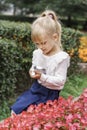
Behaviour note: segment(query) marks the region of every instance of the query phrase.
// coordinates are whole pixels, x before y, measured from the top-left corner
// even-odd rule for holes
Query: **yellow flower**
[[[87,36],[84,36],[80,38],[80,42],[81,44],[79,50],[79,57],[83,62],[87,62]]]

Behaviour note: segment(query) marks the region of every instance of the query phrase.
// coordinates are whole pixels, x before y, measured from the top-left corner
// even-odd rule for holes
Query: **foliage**
[[[85,89],[83,93],[80,96],[78,100],[74,101],[72,97],[68,97],[68,99],[65,99],[61,97],[57,100],[51,101],[50,100],[45,104],[42,103],[37,106],[33,105],[32,105],[25,111],[18,115],[13,114],[12,116],[4,120],[5,121],[0,124],[0,130],[10,130],[14,129],[16,130],[20,129],[22,130],[26,129],[35,130],[58,130],[56,129],[63,130],[75,130],[75,129],[79,130],[83,129],[86,130],[87,126],[87,89]]]
[[[31,1],[33,0],[16,0],[18,1],[12,0],[4,0],[7,2],[5,3],[13,4],[13,11],[14,13],[12,14],[16,15],[17,11],[18,8],[20,10],[20,14],[23,15],[31,13],[35,13],[35,11],[39,9],[38,8],[36,9],[36,7],[39,2],[41,0],[38,0],[38,3],[37,2],[37,0]],[[35,5],[35,6],[34,7],[34,5]]]
[[[83,35],[83,34],[77,30],[69,28],[63,28],[62,35],[62,42],[64,50],[69,53],[69,54],[71,58],[70,67],[68,71],[68,73],[69,75],[77,73],[79,67],[78,64],[79,60],[80,61],[78,53],[79,48],[80,44],[79,38]]]
[[[21,57],[22,56],[20,52],[20,47],[19,49],[15,42],[9,40],[3,39],[4,40],[0,40],[0,62],[1,60],[0,65],[0,98],[6,98],[10,95],[12,95],[16,86],[17,78],[16,80],[16,75],[18,70],[21,70],[20,63],[19,65]]]
[[[79,58],[80,58],[82,62],[87,62],[87,36],[84,36],[80,38],[80,44],[81,42],[79,49]]]
[[[37,17],[32,17],[19,15],[16,16],[12,15],[6,15],[2,14],[4,15],[0,15],[0,19],[3,20],[7,20],[17,22],[25,22],[32,23],[36,18]],[[81,25],[84,25],[82,24],[84,23],[80,22]]]
[[[5,21],[1,20],[0,23],[0,38],[3,39],[3,38],[10,39],[10,40],[15,41],[15,42],[17,45],[17,46],[22,48],[23,57],[23,61],[22,62],[24,63],[31,62],[31,57],[33,56],[29,54],[32,53],[33,48],[34,50],[34,45],[32,43],[30,33],[31,32],[30,28],[30,24],[28,23],[14,22]]]
[[[85,74],[79,73],[81,74],[75,74],[68,77],[64,87],[60,94],[62,96],[65,98],[68,98],[71,94],[74,98],[75,97],[81,96],[80,95],[85,87],[86,89],[87,87],[87,75]]]
[[[1,38],[5,38],[13,40],[16,40],[14,41],[21,43],[19,44],[23,44],[23,46],[27,46],[24,44],[29,44],[30,40],[30,24],[28,23],[23,23],[19,22],[15,23],[17,22],[12,22],[8,21],[0,20],[0,36]]]
[[[0,21],[0,39],[1,37],[0,44],[0,55],[1,53],[0,60],[1,61],[0,68],[0,72],[1,70],[0,77],[0,97],[5,98],[9,97],[9,95],[13,94],[13,92],[15,88],[21,86],[21,88],[27,85],[28,83],[27,87],[29,84],[28,85],[29,80],[29,76],[28,72],[30,65],[31,67],[31,62],[32,52],[33,48],[34,48],[32,43],[30,39],[30,24],[26,23],[27,24],[22,23],[18,23],[6,21]]]
[[[4,38],[9,39],[16,42],[17,46],[21,46],[25,52],[25,56],[27,52],[28,54],[28,50],[30,52],[34,49],[34,45],[32,43],[31,39],[31,35],[30,31],[31,33],[30,24],[28,23],[16,22],[12,22],[8,21],[0,20],[0,38],[3,39]],[[32,57],[30,55],[27,56]]]
[[[82,1],[84,0],[65,0],[67,1],[61,0],[61,1],[57,1],[56,7],[56,9],[58,4],[58,6],[59,10],[56,12],[60,12],[58,13],[63,16],[67,16],[69,19],[70,17],[73,18],[71,17],[77,18],[78,17],[82,17],[86,18],[86,13],[87,15],[86,11],[87,13],[86,5],[87,7],[87,0]]]
[[[0,121],[10,116],[10,111],[9,107],[8,103],[9,105],[8,100],[3,100],[2,104],[0,106]]]
[[[2,3],[4,3],[4,6],[9,5],[9,6],[8,10],[10,7],[10,5],[13,5],[13,15],[15,16],[19,16],[19,18],[18,17],[14,17],[10,16],[11,17],[4,16],[6,17],[1,16],[1,18],[6,19],[7,19],[7,18],[11,20],[13,19],[17,21],[20,19],[21,20],[26,21],[20,16],[27,16],[33,18],[30,16],[36,16],[46,9],[51,9],[55,11],[60,18],[64,25],[68,26],[69,27],[80,29],[83,30],[81,29],[87,30],[86,28],[87,24],[86,22],[87,8],[86,9],[87,5],[87,0],[65,0],[67,1],[61,0],[57,0],[59,1],[53,0],[55,1],[51,0],[38,0],[38,3],[37,0],[16,0],[18,1],[14,0],[2,0]],[[4,10],[3,6],[0,7]],[[75,11],[76,10],[78,11]],[[27,18],[26,19],[27,21]]]
[[[5,0],[1,0],[3,1],[0,0],[0,14],[2,11],[7,11],[9,7],[8,4],[5,3]]]
[[[80,45],[78,47],[78,54],[79,62],[86,63],[87,61],[87,36],[83,35],[85,36],[81,36],[79,39]],[[74,54],[75,50],[75,48],[72,48],[69,53],[70,53],[71,58]]]
[[[9,3],[10,4],[8,5],[13,4],[14,11],[14,15],[16,15],[17,11],[18,8],[20,10],[20,14],[23,15],[28,14],[32,14],[30,13],[36,14],[41,12],[46,9],[52,9],[58,13],[58,15],[60,15],[66,17],[73,17],[77,18],[77,16],[80,17],[82,17],[86,19],[87,11],[87,0],[65,0],[67,1],[61,0],[62,1],[58,0],[59,1],[55,0],[54,1],[52,0],[38,0],[38,3],[37,0],[32,0],[34,1],[30,0],[3,0],[4,3],[7,4]]]

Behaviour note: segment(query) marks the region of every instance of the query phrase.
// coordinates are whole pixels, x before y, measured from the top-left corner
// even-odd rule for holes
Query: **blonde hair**
[[[57,19],[57,17],[54,11],[50,10],[47,10],[43,12],[40,16],[40,17],[37,18],[33,23],[31,29],[31,37],[33,41],[42,34],[43,36],[43,33],[47,33],[47,34],[52,36],[55,32],[56,33],[58,34],[58,43],[60,47],[61,48],[62,48],[61,41],[61,25]]]

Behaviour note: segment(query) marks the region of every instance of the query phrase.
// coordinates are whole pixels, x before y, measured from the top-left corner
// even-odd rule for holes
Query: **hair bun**
[[[41,17],[49,16],[51,18],[56,21],[57,19],[57,17],[54,11],[48,10],[44,11],[41,15]]]

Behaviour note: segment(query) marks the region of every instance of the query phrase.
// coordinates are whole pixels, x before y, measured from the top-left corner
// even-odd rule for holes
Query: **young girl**
[[[29,72],[31,78],[35,79],[35,81],[32,85],[30,89],[25,92],[20,96],[18,98],[16,102],[11,106],[11,110],[17,114],[18,114],[27,109],[31,104],[35,104],[37,105],[40,103],[45,103],[49,100],[53,100],[58,99],[60,91],[63,89],[66,79],[67,74],[67,70],[69,66],[70,58],[68,54],[62,50],[61,41],[61,26],[54,12],[52,11],[46,10],[48,11],[43,12],[40,17],[36,19],[32,25],[31,30],[31,36],[32,40],[36,46],[38,48],[33,52],[32,65]]]

